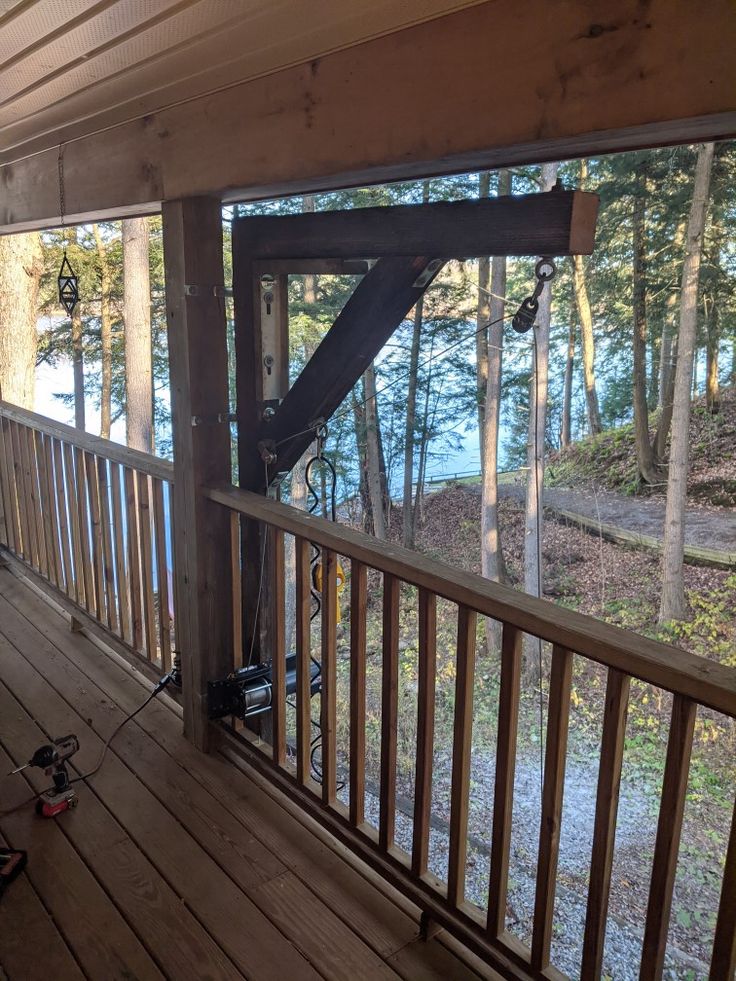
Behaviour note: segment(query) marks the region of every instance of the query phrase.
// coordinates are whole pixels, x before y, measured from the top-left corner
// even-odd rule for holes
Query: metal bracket
[[[209,286],[192,284],[185,284],[184,289],[184,295],[196,297],[205,296],[214,296],[220,298],[233,297],[233,290],[220,285]]]
[[[196,415],[192,416],[191,421],[192,427],[206,425],[227,424],[238,421],[235,413],[226,412],[228,413],[221,413],[211,416],[200,416]]]
[[[444,263],[443,259],[432,259],[427,265],[414,282],[413,285],[416,288],[425,288],[439,271]]]
[[[257,447],[261,460],[269,466],[273,464],[277,461],[276,445],[273,440],[262,440],[258,442]]]

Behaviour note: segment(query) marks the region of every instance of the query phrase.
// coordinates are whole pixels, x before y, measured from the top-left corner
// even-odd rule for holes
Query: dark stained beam
[[[558,189],[551,193],[478,200],[307,213],[281,216],[243,217],[233,222],[233,233],[250,254],[259,259],[285,259],[294,255],[304,260],[325,257],[343,258],[423,255],[450,258],[502,255],[508,256],[589,254],[593,251],[599,199],[596,194]]]
[[[276,444],[277,462],[270,467],[270,474],[287,472],[291,469],[314,438],[314,433],[303,431],[317,418],[329,419],[423,293],[440,268],[441,263],[421,286],[414,285],[431,260],[425,257],[400,257],[381,258],[360,283],[334,323],[282,402],[271,421],[263,424],[261,431],[262,438]],[[254,445],[250,455],[257,453]]]

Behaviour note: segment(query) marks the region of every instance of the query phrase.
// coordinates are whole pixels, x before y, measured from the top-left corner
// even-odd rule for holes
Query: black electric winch
[[[208,683],[208,717],[213,720],[232,715],[242,720],[271,710],[273,698],[272,662],[238,669],[222,679]],[[287,697],[294,694],[297,688],[296,653],[290,653],[285,660],[285,685]],[[314,696],[320,689],[320,669],[317,663],[310,661],[310,694]]]

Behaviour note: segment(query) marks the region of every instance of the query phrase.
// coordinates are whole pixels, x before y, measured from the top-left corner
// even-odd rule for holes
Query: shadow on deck
[[[371,873],[347,863],[325,831],[298,821],[277,791],[216,755],[204,756],[183,738],[179,708],[163,695],[144,710],[118,734],[99,773],[77,786],[80,806],[50,821],[35,817],[32,804],[0,817],[0,840],[29,851],[28,869],[8,889],[0,907],[0,976],[13,980],[92,978],[263,979],[351,978],[471,979],[496,976],[442,932],[426,942],[419,938],[418,911],[399,896],[389,897],[370,881]],[[82,747],[72,761],[78,774],[91,770],[113,728],[143,701],[151,686],[128,666],[82,634],[69,632],[69,617],[45,599],[25,580],[6,568],[0,569],[0,770],[5,773],[28,759],[35,748],[50,738],[76,732]],[[16,806],[49,783],[39,770],[28,770],[0,781],[0,812]]]

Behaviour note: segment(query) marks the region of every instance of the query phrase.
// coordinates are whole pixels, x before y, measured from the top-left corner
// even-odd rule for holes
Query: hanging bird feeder
[[[59,300],[65,309],[68,315],[72,316],[75,307],[79,299],[78,286],[78,279],[69,261],[65,249],[57,280],[58,284],[58,292]]]

